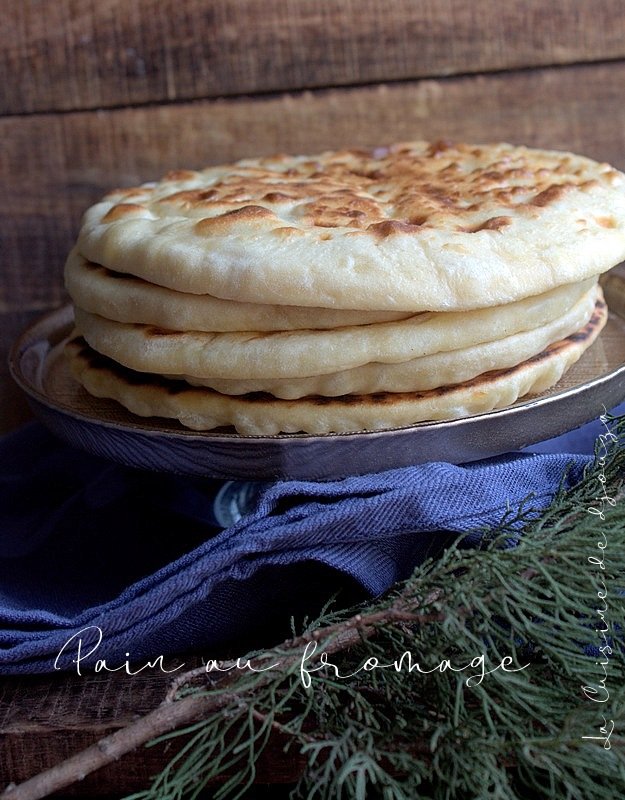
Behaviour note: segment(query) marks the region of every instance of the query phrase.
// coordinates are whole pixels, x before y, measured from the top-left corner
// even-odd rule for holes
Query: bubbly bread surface
[[[115,399],[136,415],[168,417],[198,431],[231,425],[243,435],[344,432],[408,426],[426,420],[453,419],[502,407],[552,386],[598,335],[608,316],[597,277],[625,258],[625,176],[612,167],[575,154],[502,144],[475,145],[416,141],[375,148],[329,151],[313,156],[276,155],[198,170],[178,170],[151,184],[113,191],[86,212],[77,242],[65,265],[66,285],[75,305],[76,337],[66,348],[75,377],[94,395]]]
[[[230,165],[170,173],[159,182],[113,192],[85,213],[77,250],[89,261],[177,291],[251,303],[395,312],[456,311],[502,305],[597,275],[625,258],[625,176],[609,166],[574,154],[498,144],[478,145],[412,142],[377,149],[332,151],[313,156],[284,156],[244,160]]]

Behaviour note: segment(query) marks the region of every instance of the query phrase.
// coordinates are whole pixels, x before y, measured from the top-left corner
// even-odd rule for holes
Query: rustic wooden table
[[[0,688],[0,790],[10,782],[20,783],[38,772],[55,765],[91,744],[154,709],[164,698],[172,679],[157,669],[136,676],[97,674],[78,676],[58,675],[4,679]],[[146,788],[151,776],[159,772],[181,743],[138,749],[65,790],[66,795],[93,798],[119,797]],[[299,776],[303,763],[292,751],[286,758],[282,751],[285,742],[275,737],[257,764],[257,784],[291,785]],[[166,662],[167,669],[176,665],[174,660]],[[186,666],[192,668],[192,661],[187,661]]]
[[[472,141],[502,140],[580,152],[625,168],[625,17],[621,0],[588,3],[581,0],[392,0],[300,0],[286,4],[277,0],[142,0],[129,4],[114,0],[76,0],[71,3],[3,0],[0,33],[0,140],[2,266],[0,274],[0,430],[9,430],[29,416],[24,400],[7,375],[5,364],[10,343],[29,321],[63,302],[62,268],[85,208],[112,187],[153,179],[175,167],[196,167],[275,151],[308,152],[353,145],[371,145],[403,139],[448,138]],[[21,779],[58,760],[155,703],[163,691],[163,677],[73,679],[57,677],[4,679],[0,701],[0,784]],[[73,788],[84,796],[119,794],[139,788],[164,760],[163,749],[134,754]],[[278,758],[259,779],[282,780],[292,777],[293,763],[282,773]]]

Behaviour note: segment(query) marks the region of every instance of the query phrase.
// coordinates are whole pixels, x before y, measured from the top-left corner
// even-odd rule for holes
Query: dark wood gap
[[[238,101],[251,103],[277,99],[287,96],[295,99],[307,94],[322,95],[323,93],[375,88],[381,86],[390,87],[413,86],[423,82],[445,83],[469,78],[511,76],[527,73],[546,71],[554,72],[574,68],[589,68],[603,66],[625,64],[625,57],[616,57],[612,59],[592,60],[584,60],[562,63],[531,65],[481,71],[470,71],[445,75],[422,76],[413,78],[401,78],[358,83],[327,85],[318,85],[296,89],[272,90],[231,94],[220,94],[163,100],[152,100],[144,102],[63,109],[50,109],[28,112],[4,113],[0,114],[0,122],[5,119],[27,119],[35,117],[58,116],[74,114],[92,114],[99,111],[108,112],[186,106],[201,103]]]

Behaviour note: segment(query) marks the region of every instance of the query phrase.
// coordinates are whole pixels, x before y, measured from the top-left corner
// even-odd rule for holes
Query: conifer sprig
[[[257,671],[232,669],[217,676],[196,670],[178,678],[164,702],[150,714],[6,795],[13,800],[41,798],[141,744],[187,737],[177,753],[149,788],[126,800],[180,800],[197,797],[216,780],[215,799],[242,798],[255,779],[256,761],[273,734],[282,737],[290,756],[304,758],[305,766],[294,795],[307,800],[416,800],[602,800],[625,782],[625,418],[609,420],[610,434],[598,442],[594,460],[577,486],[559,491],[549,508],[537,514],[530,497],[519,509],[510,509],[497,529],[484,532],[480,548],[466,548],[459,540],[438,559],[428,561],[383,597],[349,610],[327,610],[300,634],[269,651],[246,654]]]

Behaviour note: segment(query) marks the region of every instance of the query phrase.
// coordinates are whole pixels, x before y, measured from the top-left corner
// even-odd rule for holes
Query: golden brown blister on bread
[[[625,177],[609,166],[573,154],[511,146],[415,142],[370,150],[331,151],[312,157],[301,156],[248,159],[235,164],[170,175],[158,183],[110,194],[86,213],[78,244],[81,254],[96,262],[182,292],[203,293],[248,302],[373,310],[462,310],[502,304],[601,273],[625,257]]]
[[[238,162],[222,175],[224,168],[220,168],[212,187],[168,191],[168,185],[177,186],[181,180],[199,184],[214,177],[210,168],[202,172],[182,171],[168,174],[159,187],[146,189],[146,204],[128,203],[127,199],[141,194],[140,188],[112,193],[106,197],[123,200],[106,214],[103,221],[111,221],[148,208],[153,200],[170,209],[204,218],[199,230],[210,230],[210,218],[223,230],[233,228],[237,223],[281,219],[281,206],[296,207],[293,216],[303,227],[346,227],[371,230],[380,237],[444,223],[449,229],[467,232],[499,230],[513,221],[509,216],[488,217],[488,210],[492,204],[538,216],[537,209],[552,205],[573,190],[585,191],[599,186],[599,179],[589,176],[587,164],[578,156],[519,148],[498,153],[494,160],[480,161],[494,147],[445,144],[426,147],[424,142],[368,151],[358,150],[321,154],[317,160],[280,157]],[[605,164],[600,177],[605,180],[618,179],[619,173]]]

